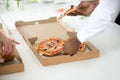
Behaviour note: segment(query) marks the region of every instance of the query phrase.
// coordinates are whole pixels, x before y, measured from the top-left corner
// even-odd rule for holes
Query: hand
[[[65,42],[63,52],[64,50],[64,54],[68,55],[72,55],[71,56],[75,54],[76,54],[79,49],[80,45],[81,42],[77,39],[76,34],[77,33],[70,33],[72,32],[68,33],[68,35],[71,37]]]
[[[1,32],[0,33],[0,47],[2,50],[3,55],[7,55],[12,53],[14,51],[15,45],[15,44],[19,44],[20,43],[14,40],[8,36]]]
[[[81,3],[77,6],[76,10],[75,10],[67,15],[71,16],[75,16],[80,15],[89,16],[93,11],[95,9],[99,2],[99,0],[94,0],[96,1],[85,1],[79,2]]]
[[[99,0],[94,0],[96,1],[83,1],[79,4],[77,8],[77,12],[81,14],[81,15],[88,16],[92,13],[98,4],[99,2]]]

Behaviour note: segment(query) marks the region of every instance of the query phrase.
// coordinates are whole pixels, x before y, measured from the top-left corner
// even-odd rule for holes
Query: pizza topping
[[[62,52],[63,48],[63,46],[64,42],[66,41],[59,38],[56,38],[52,37],[50,38],[40,42],[38,45],[37,51],[40,53],[44,54],[42,55],[52,56]]]
[[[81,43],[80,46],[79,50],[80,52],[85,50],[86,46],[86,44],[85,43]]]

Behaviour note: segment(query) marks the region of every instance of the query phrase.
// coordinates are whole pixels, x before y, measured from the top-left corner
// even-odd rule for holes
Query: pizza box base
[[[14,54],[16,54],[15,58],[13,59],[15,60],[12,60],[3,64],[0,65],[0,75],[3,74],[8,74],[12,73],[23,72],[24,70],[24,65],[19,55],[18,56],[18,52],[15,50]]]
[[[15,73],[19,72],[23,72],[24,70],[24,64],[20,56],[19,55],[18,51],[16,49],[16,47],[13,53],[15,54],[15,56],[14,60],[12,60],[3,64],[0,65],[0,75],[5,74]],[[5,30],[5,29],[4,30],[1,23],[0,25],[0,29],[1,31]],[[3,31],[5,32],[7,31]]]
[[[35,46],[36,42],[40,42],[41,41],[49,38],[50,37],[58,37],[62,39],[66,40],[70,37],[67,35],[67,31],[68,32],[73,30],[69,28],[61,23],[62,22],[57,21],[57,18],[55,17],[54,17],[44,20],[31,21],[27,22],[20,21],[16,22],[16,27],[27,43],[30,48],[31,48],[33,52],[39,60],[44,66],[51,65],[53,65],[63,63],[75,61],[82,60],[84,60],[98,57],[99,55],[99,50],[93,45],[89,42],[86,42],[87,46],[87,51],[82,52],[74,55],[75,56],[66,55],[62,55],[50,57],[46,57],[42,56],[41,55],[37,53]]]

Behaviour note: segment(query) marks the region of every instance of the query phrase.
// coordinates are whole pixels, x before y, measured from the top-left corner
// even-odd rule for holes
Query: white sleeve
[[[100,0],[99,4],[96,8],[92,13],[89,18],[88,23],[87,21],[85,27],[78,32],[77,37],[81,42],[85,42],[86,41],[90,38],[97,34],[97,33],[102,32],[108,27],[109,27],[110,24],[115,21],[115,20],[117,16],[120,11],[120,0]]]

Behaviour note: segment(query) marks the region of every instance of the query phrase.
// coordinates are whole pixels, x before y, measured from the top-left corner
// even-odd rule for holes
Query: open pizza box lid
[[[24,64],[20,56],[19,55],[19,54],[16,48],[15,48],[14,52],[13,52],[15,56],[16,57],[12,60],[4,63],[0,65],[0,76],[2,74],[6,74],[19,72],[23,72],[24,70]],[[0,22],[0,31],[2,31],[7,34],[8,33],[6,29],[2,27],[2,25]]]
[[[89,42],[86,42],[87,46],[87,49],[85,51],[78,54],[73,55],[75,56],[63,55],[59,55],[51,57],[47,57],[43,56],[38,53],[37,54],[36,48],[37,44],[41,41],[47,39],[51,37],[58,37],[62,39],[66,40],[70,37],[67,34],[67,32],[72,31],[73,31],[73,30],[66,26],[61,23],[62,22],[57,21],[57,18],[55,17],[51,17],[51,18],[44,20],[31,21],[27,22],[21,21],[17,21],[15,25],[16,25],[16,27],[27,43],[30,48],[31,48],[33,52],[39,60],[44,66],[57,64],[69,62],[74,61],[80,60],[84,60],[92,58],[95,58],[99,56],[99,50],[93,45]]]

